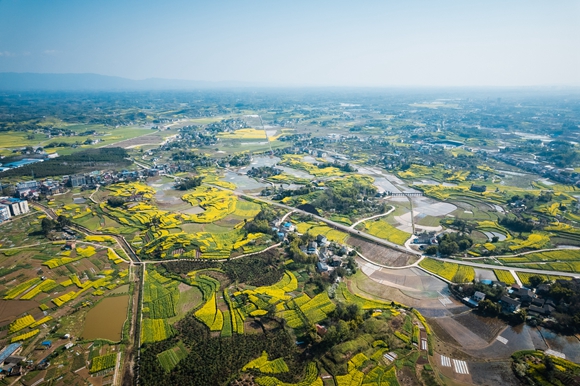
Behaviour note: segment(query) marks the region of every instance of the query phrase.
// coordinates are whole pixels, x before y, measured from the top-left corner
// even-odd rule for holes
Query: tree
[[[443,240],[439,245],[438,251],[443,255],[451,255],[458,252],[459,251],[459,247],[457,243],[453,241],[451,241]]]
[[[541,284],[545,281],[544,280],[541,276],[536,275],[529,277],[529,281],[532,288],[536,288]]]
[[[478,309],[482,314],[492,316],[496,316],[500,313],[501,309],[500,305],[488,299],[484,299],[478,303]]]
[[[67,217],[63,215],[59,215],[57,218],[57,221],[58,225],[61,229],[65,227],[69,226],[72,224],[71,220]]]
[[[203,178],[202,177],[198,177],[192,178],[188,177],[175,184],[175,188],[178,190],[187,190],[200,186],[202,182]]]
[[[425,254],[428,255],[432,256],[437,254],[437,250],[438,250],[437,246],[432,246],[434,245],[427,247],[425,250]]]
[[[45,236],[51,232],[55,227],[55,223],[51,220],[50,219],[45,217],[45,218],[42,219],[41,225],[42,231]]]
[[[114,208],[122,206],[125,202],[126,201],[122,198],[121,197],[113,196],[114,197],[110,197],[107,199],[107,203],[110,207]]]

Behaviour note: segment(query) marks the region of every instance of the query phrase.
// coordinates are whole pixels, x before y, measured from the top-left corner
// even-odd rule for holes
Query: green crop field
[[[379,219],[367,221],[363,223],[365,231],[374,236],[379,237],[392,242],[399,245],[403,245],[411,236],[411,234],[400,230],[396,228],[392,225],[387,222],[384,218],[379,218]]]
[[[184,346],[180,343],[174,347],[169,349],[162,352],[157,355],[159,362],[163,368],[166,372],[170,372],[179,362],[186,357],[188,353]]]

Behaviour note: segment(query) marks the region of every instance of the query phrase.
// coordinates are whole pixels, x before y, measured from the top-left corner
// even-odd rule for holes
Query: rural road
[[[207,184],[213,187],[229,191],[243,198],[253,201],[259,201],[270,205],[275,206],[306,215],[311,216],[315,219],[325,223],[330,226],[338,230],[372,241],[376,243],[404,253],[408,253],[418,255],[422,255],[419,252],[407,249],[402,246],[396,244],[361,231],[355,230],[348,226],[325,218],[287,205],[248,195],[242,192],[232,190],[215,185]]]
[[[391,206],[391,209],[385,213],[380,214],[376,215],[366,218],[362,219],[357,221],[351,225],[350,224],[350,228],[354,229],[355,227],[361,223],[385,216],[389,215],[391,213],[395,210],[395,207]]]

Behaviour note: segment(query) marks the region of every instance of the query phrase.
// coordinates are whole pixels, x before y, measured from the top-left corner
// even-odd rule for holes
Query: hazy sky
[[[487,0],[483,1],[407,0],[351,1],[299,0],[208,0],[204,1],[92,0],[0,0],[0,72],[94,73],[140,79],[153,77],[213,81],[233,80],[281,85],[372,86],[459,86],[580,85],[580,0]]]

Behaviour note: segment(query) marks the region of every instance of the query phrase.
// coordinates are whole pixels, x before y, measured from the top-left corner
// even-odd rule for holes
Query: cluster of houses
[[[580,174],[572,168],[559,168],[549,164],[549,163],[540,162],[535,160],[521,160],[513,156],[499,153],[492,157],[497,160],[516,166],[526,171],[533,172],[543,177],[564,184],[580,186]]]
[[[282,241],[286,240],[287,234],[295,231],[295,227],[291,222],[287,221],[283,223],[275,222],[274,223],[272,229],[272,231],[276,232],[277,235],[280,241]]]
[[[29,206],[27,201],[14,198],[4,197],[0,197],[0,223],[10,219],[10,218],[24,214],[29,212]]]
[[[56,180],[48,178],[40,181],[33,180],[20,182],[15,185],[15,195],[21,198],[28,198],[35,199],[42,195],[49,196],[65,192],[68,188],[95,189],[97,185],[104,186],[120,182],[129,181],[134,181],[161,174],[165,170],[162,168],[152,168],[135,171],[124,170],[119,172],[113,171],[95,171],[90,173],[74,175],[64,175],[60,180]]]
[[[306,254],[319,256],[316,265],[317,270],[321,273],[329,272],[341,266],[343,262],[342,256],[345,256],[349,251],[346,246],[340,246],[338,251],[340,255],[335,254],[327,237],[323,235],[318,235],[315,240],[310,242],[302,249]]]
[[[349,248],[343,245],[336,246],[336,244],[329,241],[326,236],[320,234],[316,236],[315,240],[309,242],[301,247],[301,251],[308,255],[316,255],[318,258],[316,265],[317,270],[321,273],[327,273],[341,266],[343,262],[342,256],[346,256],[350,252]],[[288,233],[297,231],[295,227],[290,221],[283,222],[275,221],[272,230],[277,232],[279,240],[283,241],[287,239]],[[334,253],[338,251],[338,255]]]
[[[541,316],[548,317],[555,309],[555,303],[551,300],[547,300],[537,295],[536,292],[548,291],[550,284],[541,284],[536,291],[515,284],[508,290],[508,294],[502,296],[499,302],[502,308],[502,312],[507,313],[517,312],[521,307],[527,307],[528,315],[533,316]]]
[[[421,233],[417,234],[413,241],[414,244],[429,245],[437,245],[438,243],[436,232],[434,231],[426,232],[428,231],[424,231]]]
[[[550,299],[545,299],[539,294],[544,293],[548,293],[551,285],[546,283],[540,285],[535,290],[523,287],[515,283],[511,287],[507,287],[503,282],[487,280],[482,280],[482,283],[495,286],[501,286],[506,288],[505,294],[502,295],[498,302],[501,307],[501,312],[505,314],[512,314],[518,312],[523,308],[527,308],[527,315],[533,317],[549,317],[556,308],[555,303]],[[486,294],[476,290],[473,295],[462,299],[464,303],[470,306],[475,307],[486,298]]]
[[[22,374],[22,364],[27,358],[20,356],[16,355],[22,350],[22,343],[13,343],[3,348],[0,352],[0,379],[4,378],[8,376],[14,376]]]

